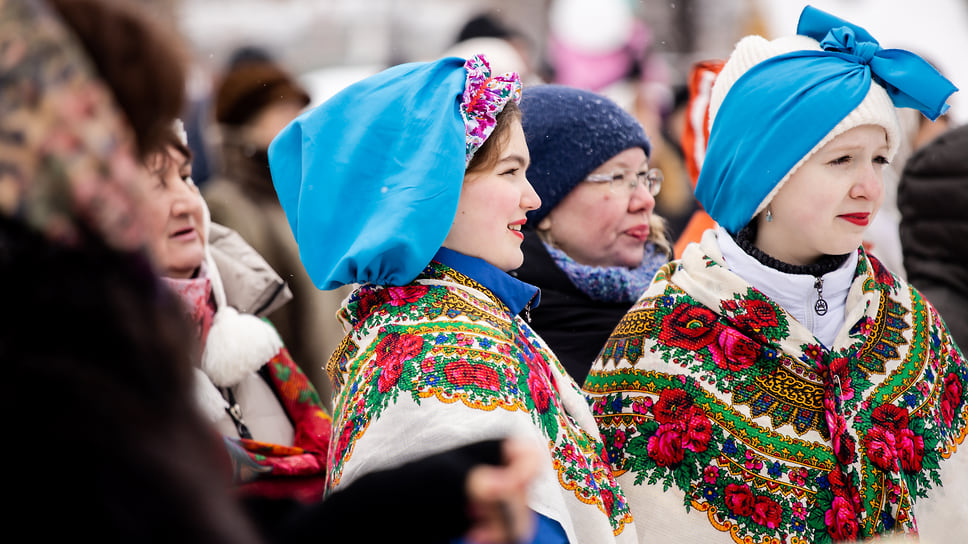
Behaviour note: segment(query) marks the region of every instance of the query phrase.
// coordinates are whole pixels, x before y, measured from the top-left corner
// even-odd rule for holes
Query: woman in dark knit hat
[[[542,206],[529,214],[523,247],[525,262],[515,275],[541,288],[542,304],[531,313],[532,326],[544,338],[577,382],[582,384],[592,363],[617,323],[651,281],[655,272],[671,258],[663,220],[654,214],[655,198],[661,188],[662,172],[649,168],[650,143],[639,121],[609,99],[591,92],[560,85],[543,85],[524,90],[522,101],[523,125],[532,160],[527,176],[542,200]]]

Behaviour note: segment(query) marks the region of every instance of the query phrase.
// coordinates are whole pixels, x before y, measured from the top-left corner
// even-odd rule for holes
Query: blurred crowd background
[[[196,92],[204,92],[205,79],[218,73],[238,46],[257,45],[277,55],[292,71],[318,83],[314,90],[321,95],[334,91],[325,84],[337,84],[362,72],[406,61],[433,59],[447,50],[457,38],[463,25],[475,15],[487,12],[526,38],[535,64],[549,64],[549,44],[556,26],[562,30],[591,34],[605,33],[588,47],[606,47],[608,39],[619,41],[624,37],[611,4],[622,3],[647,26],[652,39],[649,47],[669,64],[669,84],[684,83],[690,64],[697,60],[727,56],[737,38],[752,32],[774,35],[792,32],[798,12],[808,3],[851,20],[861,20],[868,30],[895,46],[923,52],[957,83],[968,78],[968,65],[959,54],[968,48],[968,3],[964,0],[926,0],[920,3],[901,0],[635,0],[333,0],[141,0],[160,5],[189,39],[198,63]],[[583,18],[554,24],[550,15],[558,4],[578,4],[586,8],[566,10]],[[961,104],[956,94],[954,104]]]
[[[184,36],[193,67],[189,85],[190,108],[184,115],[193,154],[193,176],[207,198],[214,220],[235,229],[287,280],[296,298],[287,311],[270,316],[295,356],[327,399],[329,386],[321,370],[343,333],[332,324],[333,309],[349,291],[321,292],[314,288],[299,263],[297,251],[269,180],[265,151],[274,134],[303,109],[318,104],[355,81],[398,63],[486,53],[496,72],[519,71],[526,85],[544,82],[566,84],[606,95],[635,115],[645,128],[654,148],[649,163],[665,172],[662,191],[657,197],[656,213],[668,221],[671,241],[693,228],[690,221],[697,209],[682,141],[690,74],[700,61],[726,58],[739,38],[754,33],[770,38],[795,32],[798,14],[808,2],[800,0],[138,0],[151,6]],[[812,0],[811,5],[862,25],[885,44],[918,52],[962,88],[968,80],[968,0]],[[954,94],[945,123],[920,124],[916,115],[902,118],[909,141],[888,181],[886,203],[867,243],[889,267],[904,275],[897,229],[900,218],[895,201],[897,179],[907,156],[947,126],[963,124],[968,115],[964,92]]]

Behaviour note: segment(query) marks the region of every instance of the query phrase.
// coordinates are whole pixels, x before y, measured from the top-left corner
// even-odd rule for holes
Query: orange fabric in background
[[[695,188],[704,157],[709,135],[709,123],[708,108],[712,87],[716,76],[721,70],[726,61],[716,59],[697,62],[691,69],[688,85],[689,89],[689,97],[684,128],[681,143],[685,159],[685,164],[693,189]],[[674,258],[680,258],[683,250],[690,243],[699,241],[703,232],[707,229],[715,226],[715,221],[701,208],[695,212],[674,245]]]

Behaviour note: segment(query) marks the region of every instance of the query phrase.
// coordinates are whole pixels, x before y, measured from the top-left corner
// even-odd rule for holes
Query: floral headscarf
[[[130,131],[107,86],[95,76],[95,71],[78,43],[50,8],[40,0],[0,0],[0,214],[21,221],[55,241],[70,245],[83,245],[85,231],[99,236],[116,249],[134,249],[142,244],[145,233],[136,213],[140,198],[141,176],[147,175],[138,164]]]
[[[466,144],[466,157],[465,166],[469,164],[474,155],[494,130],[497,116],[509,101],[520,102],[522,90],[520,78],[516,72],[507,73],[492,77],[490,64],[484,55],[476,55],[465,62],[464,67],[467,72],[467,78],[461,102],[461,114],[465,124]]]

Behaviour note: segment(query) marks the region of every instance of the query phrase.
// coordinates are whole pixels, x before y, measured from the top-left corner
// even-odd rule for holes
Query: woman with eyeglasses
[[[594,93],[562,85],[543,85],[526,89],[522,96],[523,126],[532,160],[526,175],[541,198],[542,207],[529,213],[523,246],[524,265],[513,274],[541,289],[541,305],[531,312],[532,327],[543,337],[578,384],[582,384],[592,363],[617,323],[650,283],[656,271],[670,259],[671,251],[665,235],[665,222],[653,212],[662,181],[662,172],[649,166],[650,143],[639,121],[609,99]]]

